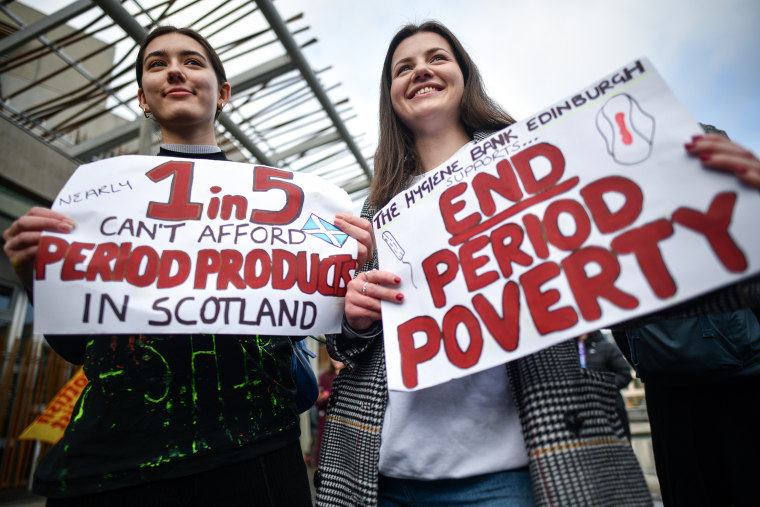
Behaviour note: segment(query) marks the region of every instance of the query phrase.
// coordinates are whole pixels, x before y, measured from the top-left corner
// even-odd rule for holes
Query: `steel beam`
[[[79,0],[63,8],[48,16],[44,16],[39,20],[30,24],[0,41],[0,55],[6,54],[31,41],[51,30],[61,25],[92,8],[94,4],[89,0]]]
[[[264,16],[295,63],[317,98],[351,151],[367,177],[371,181],[372,173],[367,163],[328,96],[323,89],[318,79],[283,20],[270,0],[255,0],[258,6]]]
[[[293,155],[299,154],[307,151],[342,139],[341,135],[336,132],[313,138],[298,144],[281,152],[273,154],[272,157],[277,163]]]
[[[288,55],[283,55],[248,70],[229,79],[230,85],[234,93],[239,93],[258,85],[265,83],[279,76],[297,68],[295,64]]]
[[[67,155],[87,163],[93,157],[109,149],[131,140],[138,136],[140,128],[140,119],[126,123],[111,130],[100,136],[96,137],[75,145],[65,150]]]

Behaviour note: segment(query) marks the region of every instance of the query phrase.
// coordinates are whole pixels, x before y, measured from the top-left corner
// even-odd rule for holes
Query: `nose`
[[[185,79],[185,77],[181,67],[177,62],[171,62],[167,70],[168,72],[168,78],[169,82],[183,82]]]
[[[429,79],[433,75],[432,71],[426,63],[422,63],[414,67],[414,72],[413,81],[417,82],[422,80]]]

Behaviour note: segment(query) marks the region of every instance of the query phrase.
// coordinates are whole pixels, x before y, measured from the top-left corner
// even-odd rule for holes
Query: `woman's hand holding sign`
[[[373,322],[381,320],[381,300],[397,303],[403,302],[403,294],[399,291],[391,288],[400,284],[401,278],[391,272],[379,270],[371,270],[363,272],[349,283],[345,299],[345,313],[348,324],[356,330],[363,330],[369,328]]]
[[[346,213],[338,213],[335,217],[334,224],[344,232],[358,241],[358,252],[356,269],[360,270],[367,261],[371,260],[375,247],[374,231],[371,224],[368,220]]]
[[[5,243],[3,248],[11,263],[15,272],[26,288],[31,292],[33,285],[33,279],[34,263],[42,231],[69,233],[74,227],[73,220],[59,213],[43,207],[33,207],[24,215],[13,222],[9,228],[4,231],[3,236]]]
[[[373,322],[381,320],[381,300],[399,303],[403,300],[403,294],[390,287],[397,286],[401,280],[398,276],[391,272],[378,270],[371,270],[363,272],[348,284],[345,300],[345,313],[347,321],[351,327],[357,330],[363,330],[369,328]],[[361,269],[367,261],[371,260],[375,247],[374,232],[370,221],[349,214],[339,213],[335,219],[335,225],[359,242],[359,249],[357,259],[357,270]]]
[[[705,167],[712,169],[733,173],[747,185],[760,189],[760,161],[752,152],[722,136],[711,134],[694,136],[691,142],[685,144],[685,148],[689,154],[699,157]]]

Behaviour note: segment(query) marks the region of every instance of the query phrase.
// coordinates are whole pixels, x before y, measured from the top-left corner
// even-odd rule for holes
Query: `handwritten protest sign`
[[[389,388],[406,391],[434,385],[519,358],[568,338],[674,304],[758,272],[760,264],[760,237],[756,232],[756,217],[760,215],[760,193],[739,184],[734,176],[704,170],[696,159],[688,157],[683,145],[702,129],[671,93],[649,61],[642,59],[622,68],[563,101],[459,151],[440,167],[422,176],[375,215],[374,224],[381,267],[401,276],[404,304],[382,303]]]
[[[351,211],[351,201],[345,191],[313,175],[234,162],[125,155],[80,166],[58,195],[52,208],[74,219],[76,226],[70,234],[46,234],[41,239],[37,256],[35,287],[35,331],[41,333],[201,333],[299,335],[339,331],[345,291],[355,265],[356,242],[331,223],[337,211]]]
[[[40,415],[28,426],[24,430],[18,439],[38,440],[54,444],[60,440],[70,420],[75,404],[88,382],[81,367],[55,396]]]

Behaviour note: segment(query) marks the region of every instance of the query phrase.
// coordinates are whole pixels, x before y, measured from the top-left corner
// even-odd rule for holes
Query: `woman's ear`
[[[231,87],[229,82],[224,82],[220,87],[219,93],[219,97],[221,100],[223,105],[225,105],[229,102],[231,95]]]
[[[145,112],[149,112],[149,106],[148,106],[146,101],[145,100],[145,95],[142,89],[138,87],[137,98],[138,96],[139,106]]]

